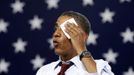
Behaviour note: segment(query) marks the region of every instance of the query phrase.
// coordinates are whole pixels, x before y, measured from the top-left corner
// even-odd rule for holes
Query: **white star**
[[[110,62],[114,64],[116,64],[116,59],[119,54],[115,52],[112,52],[114,51],[110,48],[107,53],[104,53],[103,56],[106,60],[106,61]]]
[[[8,72],[8,68],[10,65],[10,63],[5,61],[6,60],[2,59],[0,61],[0,73],[4,72],[7,73]]]
[[[41,67],[42,65],[43,67],[43,63],[45,62],[45,59],[42,58],[38,55],[36,55],[35,59],[32,59],[31,62],[33,65],[33,70],[35,70]]]
[[[4,21],[3,19],[0,19],[0,33],[3,32],[7,32],[7,28],[9,25],[9,23]]]
[[[102,23],[106,23],[107,22],[112,23],[113,21],[113,19],[112,19],[115,14],[116,13],[111,11],[107,8],[106,7],[105,11],[100,13],[100,15],[102,18]]]
[[[123,38],[123,43],[125,43],[129,42],[134,43],[134,31],[131,31],[130,28],[126,28],[126,30],[127,31],[123,32],[120,33]]]
[[[134,69],[133,71],[132,67],[129,67],[128,71],[123,73],[123,75],[134,75]]]
[[[83,0],[83,6],[92,5],[90,6],[94,5],[94,4],[93,0]]]
[[[31,28],[32,30],[37,29],[41,29],[41,24],[43,23],[43,19],[39,18],[36,14],[32,20],[29,20],[29,22],[31,26]]]
[[[17,42],[13,43],[13,47],[15,48],[15,53],[21,52],[25,52],[25,47],[27,44],[28,43],[24,41],[20,38],[18,38]]]
[[[93,31],[91,31],[87,40],[87,45],[91,45],[90,44],[96,45],[96,43],[97,45],[96,40],[99,36],[98,34],[93,33]]]
[[[131,0],[119,0],[121,4],[122,3],[127,2],[131,2]]]
[[[54,8],[58,8],[58,2],[61,0],[45,0],[46,4],[47,2],[48,7],[46,8],[50,9]]]
[[[53,39],[51,38],[46,41],[50,44],[49,48],[52,49],[54,48],[53,41]]]
[[[13,8],[13,12],[14,14],[18,12],[21,13],[23,12],[23,8],[25,5],[25,3],[24,2],[20,2],[20,0],[16,0],[14,4],[13,2],[11,5],[12,10]]]

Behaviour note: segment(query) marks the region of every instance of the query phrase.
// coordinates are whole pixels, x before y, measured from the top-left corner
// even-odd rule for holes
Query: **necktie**
[[[65,75],[65,71],[72,65],[70,64],[61,64],[61,69],[59,73],[57,74],[60,75]]]

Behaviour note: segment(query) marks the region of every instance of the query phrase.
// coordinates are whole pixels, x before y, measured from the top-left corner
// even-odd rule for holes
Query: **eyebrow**
[[[55,22],[54,30],[56,30],[58,26],[57,22],[56,24]]]
[[[56,24],[55,22],[55,26],[56,28],[59,27],[57,22]]]
[[[55,27],[59,26],[57,25],[59,24],[55,23]]]

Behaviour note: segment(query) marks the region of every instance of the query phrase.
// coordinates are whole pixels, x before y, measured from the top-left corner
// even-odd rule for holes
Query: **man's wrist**
[[[83,51],[87,51],[87,49],[88,48],[85,47],[77,49],[77,52],[79,56]]]
[[[81,52],[80,56],[80,60],[83,58],[88,58],[92,57],[91,52],[86,50],[82,51],[84,52]]]

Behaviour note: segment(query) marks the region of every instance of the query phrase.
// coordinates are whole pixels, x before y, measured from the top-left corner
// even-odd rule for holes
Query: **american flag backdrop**
[[[91,51],[92,54],[95,59],[103,59],[109,62],[115,75],[134,75],[134,4],[133,0],[0,0],[0,75],[35,75],[37,71],[40,67],[53,61],[59,60],[57,55],[55,55],[52,42],[52,35],[54,31],[54,26],[56,21],[58,17],[62,12],[70,10],[79,12],[86,16],[90,21],[92,25],[92,30],[90,34],[89,38],[87,41],[87,47],[89,51]]]

